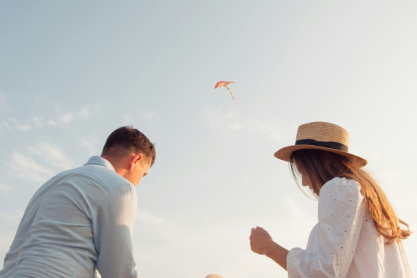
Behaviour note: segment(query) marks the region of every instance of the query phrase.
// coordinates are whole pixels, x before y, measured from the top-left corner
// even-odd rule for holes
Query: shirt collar
[[[92,156],[85,165],[98,165],[109,169],[113,171],[115,171],[115,170],[111,163],[107,160],[102,157],[98,156]]]

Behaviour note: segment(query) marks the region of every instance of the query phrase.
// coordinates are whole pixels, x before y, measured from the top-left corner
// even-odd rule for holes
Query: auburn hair
[[[374,221],[376,227],[383,237],[387,239],[389,244],[394,241],[398,242],[409,237],[411,232],[407,223],[398,218],[392,206],[383,191],[372,177],[368,173],[361,169],[359,165],[354,158],[350,158],[330,152],[316,149],[305,149],[292,152],[290,160],[290,169],[295,179],[300,176],[297,167],[301,167],[308,176],[314,191],[319,196],[320,189],[325,183],[336,177],[343,177],[354,180],[360,185],[364,196],[366,208],[369,212]],[[405,230],[400,227],[400,223],[407,227]]]

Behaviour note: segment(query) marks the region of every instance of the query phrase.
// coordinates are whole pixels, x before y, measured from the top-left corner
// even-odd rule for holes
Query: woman
[[[268,256],[288,271],[289,277],[319,277],[384,278],[393,277],[397,278],[412,277],[407,258],[401,242],[411,234],[408,225],[397,217],[385,194],[371,176],[360,168],[368,164],[364,158],[348,153],[349,135],[347,131],[341,127],[333,124],[322,122],[314,122],[299,126],[295,145],[280,149],[274,155],[279,159],[290,162],[292,172],[294,177],[301,175],[303,186],[308,186],[313,192],[319,196],[318,207],[318,223],[311,232],[306,249],[294,248],[289,251],[274,242],[268,233],[263,229],[259,227],[251,229],[250,243],[252,251],[259,254]],[[400,228],[400,223],[404,225],[407,229]]]

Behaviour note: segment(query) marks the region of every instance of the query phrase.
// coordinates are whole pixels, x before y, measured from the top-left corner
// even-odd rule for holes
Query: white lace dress
[[[386,240],[378,232],[369,213],[364,207],[365,201],[359,183],[345,178],[334,178],[325,184],[320,191],[318,207],[318,214],[319,222],[311,231],[306,250],[298,248],[291,249],[287,257],[287,269],[289,278],[307,278],[314,277],[318,278],[337,277],[360,278],[412,278],[411,272],[405,252],[401,243],[385,244]]]

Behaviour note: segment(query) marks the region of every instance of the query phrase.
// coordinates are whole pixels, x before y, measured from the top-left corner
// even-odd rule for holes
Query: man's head
[[[102,157],[108,160],[113,166],[116,172],[130,181],[133,185],[137,185],[140,181],[142,177],[146,175],[149,169],[154,163],[156,155],[154,144],[152,144],[146,136],[138,130],[130,126],[125,126],[117,129],[110,134],[103,148]]]

